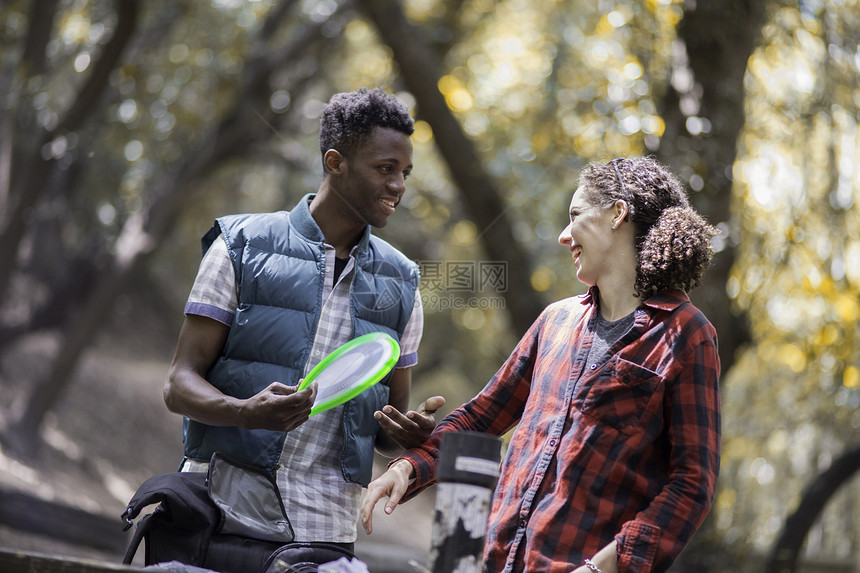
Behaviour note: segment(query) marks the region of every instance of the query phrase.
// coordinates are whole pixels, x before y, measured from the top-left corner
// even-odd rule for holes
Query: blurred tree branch
[[[404,83],[417,100],[420,116],[432,126],[438,150],[444,159],[458,188],[470,219],[475,222],[483,249],[491,261],[507,261],[509,284],[504,296],[517,338],[525,332],[542,311],[544,303],[531,286],[532,264],[523,248],[514,236],[510,213],[493,178],[485,169],[473,145],[452,113],[437,87],[442,67],[436,56],[422,36],[422,31],[408,21],[398,4],[377,0],[363,0],[361,4],[383,40],[392,50]]]
[[[107,85],[110,72],[116,67],[136,25],[138,0],[117,0],[115,4],[117,11],[117,25],[111,38],[94,62],[89,78],[77,93],[72,103],[55,126],[42,128],[37,124],[32,107],[26,104],[27,100],[16,97],[16,114],[8,113],[2,118],[4,125],[0,134],[5,141],[0,143],[0,148],[11,155],[8,175],[2,179],[9,185],[4,192],[7,210],[6,218],[0,224],[0,268],[14,269],[21,242],[27,229],[25,214],[35,206],[46,191],[57,168],[56,161],[44,151],[51,141],[79,128],[100,106],[99,101]],[[46,72],[45,53],[57,3],[51,0],[38,0],[32,7],[24,57],[13,88],[13,94],[27,95],[28,85]],[[0,298],[6,295],[12,272],[0,274]]]
[[[781,533],[771,551],[764,573],[794,573],[797,569],[798,557],[810,529],[824,509],[829,499],[860,470],[860,445],[849,448],[824,471],[819,474],[808,486],[803,493],[799,505],[786,519]]]
[[[728,230],[731,219],[732,169],[737,153],[737,143],[745,118],[745,94],[743,82],[749,58],[760,40],[768,3],[754,0],[734,3],[700,2],[689,4],[678,28],[679,39],[683,44],[695,84],[688,92],[680,93],[669,83],[663,98],[661,112],[666,126],[657,155],[659,159],[687,178],[695,172],[704,180],[704,189],[691,195],[693,203],[714,225],[723,223]],[[736,351],[750,341],[749,327],[743,315],[733,309],[726,288],[731,268],[734,263],[737,230],[730,230],[724,249],[716,255],[700,287],[690,295],[716,328],[719,338],[722,372],[726,373],[734,362]],[[697,115],[710,121],[710,133],[693,135],[686,128],[687,119],[691,114],[689,109],[681,110],[684,97],[698,103]],[[683,60],[675,66],[685,66]]]
[[[26,456],[39,446],[39,428],[46,413],[51,409],[69,381],[84,352],[94,342],[94,335],[105,322],[117,297],[129,288],[173,226],[182,208],[200,188],[199,182],[226,161],[248,153],[256,142],[271,137],[271,123],[262,127],[260,119],[268,114],[269,80],[274,73],[304,53],[320,49],[328,39],[320,34],[324,22],[314,22],[303,27],[302,31],[280,46],[274,47],[259,39],[239,80],[232,105],[214,125],[199,140],[199,145],[185,154],[185,160],[154,184],[141,208],[126,219],[115,242],[113,253],[93,277],[92,287],[83,299],[77,301],[78,309],[62,323],[63,338],[57,356],[52,360],[48,374],[34,385],[28,395],[12,405],[6,428],[0,430],[0,437],[18,453]],[[288,9],[273,10],[263,29],[268,39],[291,16]],[[308,78],[296,76],[295,87],[301,87]],[[123,26],[123,33],[131,36],[134,30]],[[107,85],[100,83],[100,94]],[[280,8],[294,5],[292,0]],[[121,61],[113,57],[114,67]]]

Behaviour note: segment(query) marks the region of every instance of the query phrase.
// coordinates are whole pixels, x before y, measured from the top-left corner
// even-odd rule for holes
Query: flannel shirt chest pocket
[[[614,428],[625,433],[647,424],[649,419],[661,410],[664,380],[659,374],[642,366],[615,356],[582,388],[585,394],[582,398],[582,414],[600,423]]]

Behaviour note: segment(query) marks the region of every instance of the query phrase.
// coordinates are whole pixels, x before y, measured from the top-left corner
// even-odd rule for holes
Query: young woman
[[[504,364],[479,395],[444,418],[428,441],[392,463],[388,471],[370,484],[360,513],[367,532],[371,532],[371,511],[378,500],[387,495],[386,512],[434,483],[441,435],[446,432],[468,430],[500,435],[516,426],[504,459],[489,518],[484,555],[484,571],[605,573],[666,571],[705,518],[713,499],[719,467],[720,438],[719,367],[716,331],[685,293],[697,285],[712,256],[710,241],[716,232],[690,206],[681,182],[664,167],[651,158],[627,158],[585,167],[570,204],[569,221],[558,241],[570,250],[578,279],[590,288],[587,293],[552,304],[541,314]]]

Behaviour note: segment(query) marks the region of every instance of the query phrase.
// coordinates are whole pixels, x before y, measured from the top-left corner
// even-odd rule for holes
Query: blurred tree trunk
[[[44,195],[57,186],[56,179],[68,182],[74,169],[61,173],[54,159],[45,156],[44,149],[55,138],[68,135],[83,126],[90,117],[100,110],[111,72],[118,66],[137,25],[139,2],[119,0],[115,2],[117,22],[111,38],[95,58],[90,76],[76,93],[70,106],[52,129],[38,126],[32,107],[19,100],[12,108],[16,113],[9,113],[3,119],[4,126],[0,148],[11,150],[12,157],[4,191],[8,217],[0,225],[0,267],[10,270],[0,275],[0,297],[6,293],[14,270],[19,268],[18,262],[19,248],[28,229],[26,214],[33,209]],[[62,386],[56,381],[67,378],[74,366],[68,357],[78,356],[92,339],[90,335],[102,319],[98,314],[91,317],[81,313],[67,314],[68,308],[58,308],[56,301],[67,297],[53,296],[50,303],[32,318],[37,326],[50,317],[60,316],[72,322],[78,316],[78,325],[88,329],[83,336],[66,338],[53,365],[50,384],[38,384],[24,405],[20,402],[13,406],[8,427],[2,429],[4,441],[20,453],[29,452],[35,444],[37,428]],[[25,84],[48,72],[45,55],[52,33],[58,2],[51,0],[36,0],[31,7],[24,53],[12,92],[14,101],[27,92]],[[93,284],[96,275],[90,267],[72,275],[88,284]],[[26,330],[27,324],[10,330],[12,336]],[[52,285],[57,290],[69,285],[65,283]]]
[[[688,62],[676,61],[676,68],[689,67],[695,83],[686,90],[682,83],[668,86],[660,111],[667,125],[656,156],[680,174],[699,174],[704,180],[704,189],[691,195],[694,203],[713,225],[724,223],[728,229],[731,221],[732,169],[737,153],[738,138],[745,121],[744,78],[748,60],[759,41],[768,3],[760,0],[745,0],[740,2],[686,2],[688,7],[678,29],[679,41],[683,44]],[[728,371],[734,362],[736,351],[751,340],[747,322],[742,314],[733,310],[726,288],[730,270],[734,263],[737,230],[733,229],[727,238],[725,248],[717,254],[700,287],[691,294],[694,301],[715,326],[719,337],[722,372]],[[685,126],[689,115],[705,118],[710,122],[710,132],[692,136]]]
[[[860,470],[860,444],[847,450],[811,483],[803,493],[798,507],[786,520],[781,533],[771,552],[764,573],[794,573],[797,569],[797,560],[810,528],[811,528],[831,497]]]
[[[139,2],[118,2],[116,22],[110,41],[96,52],[87,83],[71,94],[74,101],[62,115],[66,118],[49,129],[38,126],[31,100],[63,69],[52,69],[46,62],[45,54],[53,29],[57,2],[37,1],[31,7],[21,63],[7,68],[10,79],[0,77],[0,90],[5,85],[10,96],[9,112],[0,118],[0,258],[4,267],[14,270],[0,276],[0,293],[5,292],[13,276],[20,275],[45,288],[43,300],[30,299],[28,312],[14,320],[0,322],[0,354],[20,337],[45,329],[63,329],[79,309],[78,301],[85,299],[96,286],[98,274],[107,264],[112,240],[95,230],[87,234],[83,246],[68,247],[62,236],[69,218],[60,215],[46,216],[37,214],[57,204],[62,211],[79,201],[85,202],[87,192],[80,184],[80,177],[88,166],[80,158],[62,166],[48,151],[51,140],[72,139],[86,147],[85,141],[99,136],[100,127],[109,123],[95,118],[116,101],[118,93],[109,87],[109,79],[124,61],[133,61],[144,46],[151,47],[164,40],[183,9],[163,9],[147,30],[139,30]],[[14,149],[14,159],[6,150]],[[6,299],[17,295],[7,292]]]
[[[438,57],[430,47],[432,43],[422,37],[423,31],[412,25],[406,18],[399,4],[378,0],[363,0],[361,4],[383,40],[391,49],[402,79],[417,101],[421,117],[431,124],[438,150],[447,164],[471,220],[475,222],[484,251],[492,261],[507,261],[508,287],[505,293],[506,306],[517,337],[525,333],[543,309],[544,303],[531,286],[532,265],[526,253],[514,236],[511,220],[499,190],[491,175],[486,171],[473,145],[448,107],[444,97],[437,88],[442,67]]]
[[[186,154],[184,163],[156,183],[141,209],[126,221],[116,241],[113,255],[95,276],[94,287],[79,304],[79,310],[72,314],[62,329],[63,335],[58,353],[51,363],[48,374],[34,385],[29,394],[12,406],[9,420],[0,437],[19,454],[26,455],[39,446],[39,429],[46,413],[52,408],[71,378],[86,349],[94,342],[97,331],[105,323],[117,297],[127,290],[171,230],[182,208],[199,187],[195,184],[212,172],[223,162],[249,152],[253,143],[272,136],[269,130],[276,120],[268,115],[269,80],[271,75],[300,54],[320,47],[327,39],[319,32],[326,22],[318,22],[307,26],[283,45],[273,46],[267,42],[276,35],[280,24],[286,19],[294,2],[289,0],[273,10],[262,28],[251,57],[246,61],[232,109],[202,137],[200,145]],[[297,74],[294,87],[298,92],[308,79]]]
[[[52,128],[43,128],[37,123],[35,110],[18,96],[27,93],[26,84],[39,81],[39,76],[46,73],[46,49],[50,39],[58,3],[56,0],[35,0],[31,8],[24,53],[11,87],[13,113],[6,113],[1,119],[0,138],[0,163],[6,163],[8,172],[0,178],[0,195],[4,200],[6,216],[0,222],[0,268],[15,269],[20,246],[27,230],[27,213],[31,211],[49,187],[51,179],[57,170],[56,160],[44,154],[47,146],[58,137],[65,136],[80,128],[93,113],[100,109],[100,99],[107,86],[111,72],[116,68],[136,26],[139,3],[135,0],[116,0],[117,22],[114,34],[95,59],[90,76],[77,93],[71,105]],[[0,298],[5,298],[13,272],[0,273]]]
[[[745,120],[745,95],[743,82],[749,58],[759,42],[766,17],[767,1],[745,0],[741,2],[690,2],[678,30],[679,41],[683,44],[687,62],[681,54],[675,68],[689,68],[695,83],[684,90],[682,83],[668,85],[660,112],[667,125],[656,156],[677,173],[702,176],[705,185],[700,192],[694,192],[691,197],[696,207],[713,225],[721,224],[730,231],[723,250],[717,253],[700,287],[691,293],[692,300],[710,320],[717,331],[723,377],[734,363],[736,352],[751,340],[747,321],[742,313],[734,310],[726,289],[730,271],[735,261],[736,229],[731,228],[732,169],[737,153],[738,139]],[[677,561],[676,570],[705,571],[725,566],[724,552],[719,549],[722,543],[714,528],[712,512]],[[694,136],[687,130],[686,122],[689,115],[705,118],[710,122],[710,132]]]

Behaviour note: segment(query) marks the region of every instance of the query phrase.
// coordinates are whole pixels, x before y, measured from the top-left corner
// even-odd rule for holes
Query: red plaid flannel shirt
[[[620,573],[666,571],[705,518],[714,497],[720,458],[719,362],[715,329],[682,291],[668,291],[647,299],[637,310],[632,329],[610,349],[611,359],[601,364],[585,364],[594,335],[585,327],[596,311],[592,292],[555,303],[541,314],[504,364],[479,395],[447,416],[424,445],[403,455],[415,466],[417,478],[404,497],[405,501],[435,482],[439,443],[445,431],[469,430],[501,435],[516,426],[506,453],[489,520],[484,559],[485,572],[569,572],[615,538]]]

